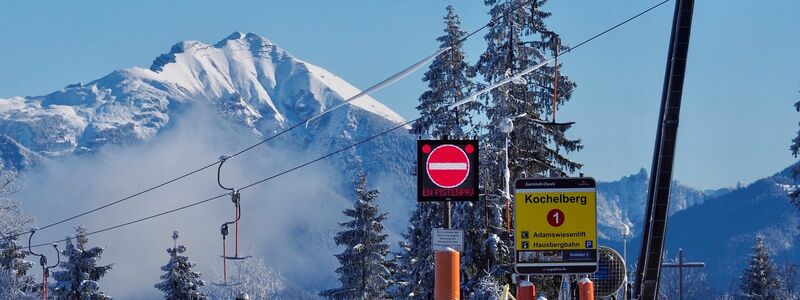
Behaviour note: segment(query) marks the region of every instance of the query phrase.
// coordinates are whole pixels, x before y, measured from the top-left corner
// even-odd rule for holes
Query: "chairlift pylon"
[[[31,244],[33,235],[36,233],[37,229],[33,228],[30,232],[28,244],[28,252],[32,255],[40,257],[39,263],[42,268],[42,289],[41,293],[42,297],[42,300],[48,299],[48,280],[47,280],[50,275],[50,269],[55,267],[60,264],[60,253],[56,243],[51,244],[54,248],[56,252],[57,256],[57,261],[55,265],[49,266],[47,264],[47,258],[45,255],[36,253],[32,250]]]
[[[242,284],[240,283],[227,283],[227,260],[242,260],[250,258],[252,256],[239,256],[238,251],[239,223],[241,216],[241,197],[239,192],[237,189],[224,186],[221,182],[221,168],[224,163],[231,156],[221,156],[217,174],[218,185],[223,189],[230,191],[231,196],[231,200],[234,204],[235,208],[235,220],[226,222],[221,225],[220,232],[222,236],[222,246],[223,251],[221,257],[223,260],[223,283],[213,283],[219,286],[237,286]],[[234,256],[227,256],[227,244],[226,239],[229,232],[229,225],[234,225],[235,229],[234,238]]]

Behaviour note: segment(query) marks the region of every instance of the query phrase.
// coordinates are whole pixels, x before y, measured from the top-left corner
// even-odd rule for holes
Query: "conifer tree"
[[[465,97],[474,89],[471,80],[474,75],[469,65],[465,60],[465,55],[462,48],[462,39],[467,33],[461,29],[460,20],[452,5],[446,8],[447,13],[444,19],[444,34],[436,39],[440,43],[440,47],[451,47],[451,49],[435,59],[422,79],[428,84],[428,89],[420,96],[417,108],[421,116],[412,126],[411,133],[423,137],[460,139],[477,135],[480,127],[474,119],[481,111],[481,104],[477,102],[468,103],[454,110],[449,110],[448,106]],[[441,228],[443,224],[443,207],[437,203],[419,203],[410,220],[411,225],[403,236],[406,240],[400,243],[401,253],[397,253],[399,269],[396,273],[397,288],[394,297],[398,299],[429,299],[433,297],[434,266],[434,256],[430,243],[432,228]],[[454,227],[460,229],[457,215],[471,216],[474,212],[471,204],[455,203],[454,208]]]
[[[251,299],[279,299],[281,295],[286,289],[286,282],[284,277],[278,272],[268,266],[263,259],[254,256],[248,259],[233,261],[228,270],[228,280],[234,284],[228,285],[207,285],[205,289],[210,299],[233,299],[242,292],[247,293]],[[221,278],[225,275],[215,269],[215,273]]]
[[[442,210],[437,203],[418,203],[417,207],[410,220],[411,225],[403,235],[404,241],[400,242],[401,252],[396,255],[399,269],[394,280],[397,286],[393,294],[393,299],[431,299],[433,295],[434,273],[434,257],[431,244],[431,233],[433,227],[441,227],[443,218]]]
[[[499,285],[496,279],[488,274],[485,274],[476,281],[476,286],[472,290],[467,296],[466,299],[483,300],[500,300],[501,298]]]
[[[10,236],[0,241],[0,272],[6,272],[9,277],[6,284],[11,285],[18,290],[18,294],[25,294],[34,292],[38,287],[33,276],[28,275],[28,271],[33,267],[33,263],[24,259],[28,253],[18,245],[16,236]]]
[[[199,300],[208,298],[205,294],[200,292],[199,289],[204,286],[204,282],[200,278],[201,274],[191,270],[195,266],[194,262],[189,261],[188,257],[182,254],[186,252],[186,247],[183,245],[178,245],[177,240],[179,237],[178,231],[173,231],[172,239],[174,240],[173,247],[166,250],[170,257],[167,264],[161,267],[161,270],[167,273],[160,276],[162,282],[155,284],[155,287],[163,292],[165,299],[173,300],[184,299],[195,299]]]
[[[66,247],[61,253],[61,263],[57,266],[63,270],[54,272],[52,275],[56,282],[50,286],[51,294],[55,299],[72,300],[82,299],[93,300],[107,300],[112,298],[101,291],[97,281],[107,274],[107,272],[111,269],[111,265],[99,266],[98,264],[104,250],[102,247],[96,247],[88,248],[88,242],[87,231],[85,227],[79,226],[76,230],[75,243],[72,237],[67,238]]]
[[[792,141],[792,145],[790,147],[793,156],[796,158],[800,155],[800,132],[799,130],[796,136]],[[799,208],[800,208],[800,189],[796,189],[790,193],[790,197],[793,204]],[[800,167],[796,167],[793,171],[793,176],[796,178],[800,177]],[[794,104],[796,111],[800,112],[800,101],[798,101]]]
[[[748,299],[768,300],[777,299],[783,299],[782,295],[781,282],[774,263],[769,257],[769,253],[762,236],[757,236],[751,253],[748,260],[748,266],[739,277],[740,281],[739,285],[740,289],[741,295]]]
[[[21,285],[14,273],[7,270],[0,270],[0,299],[17,300],[29,300],[40,299],[41,297],[34,292],[24,292],[25,286]]]
[[[451,5],[446,8],[448,14],[444,17],[445,23],[445,34],[436,39],[440,44],[440,48],[451,47],[451,49],[435,58],[431,63],[428,71],[424,74],[423,81],[428,83],[428,90],[423,93],[419,99],[420,104],[416,107],[421,116],[412,126],[411,133],[419,136],[460,138],[466,135],[476,135],[478,128],[473,119],[480,111],[481,106],[479,102],[468,103],[452,111],[448,109],[448,106],[465,97],[473,88],[471,69],[469,65],[465,60],[462,39],[467,33],[461,29],[460,19]]]
[[[510,178],[541,176],[562,176],[579,168],[580,164],[567,158],[565,154],[582,149],[580,140],[567,138],[566,133],[570,125],[542,125],[533,120],[552,121],[553,103],[553,90],[557,90],[556,105],[561,106],[570,99],[575,84],[562,74],[558,74],[558,84],[554,87],[555,67],[547,66],[526,76],[525,82],[509,83],[484,96],[488,124],[481,140],[481,181],[487,194],[494,194],[504,189],[505,169],[506,134],[500,131],[499,126],[503,120],[523,114],[527,116],[514,119],[514,130],[510,134],[508,149]],[[496,21],[491,24],[485,37],[488,46],[476,64],[476,69],[487,85],[516,74],[549,58],[560,47],[562,53],[568,48],[560,43],[557,34],[545,26],[545,20],[551,14],[540,9],[547,0],[522,1],[518,0],[483,0],[490,8],[490,17]],[[482,250],[465,253],[466,260],[472,262],[468,269],[491,272],[499,284],[505,284],[512,260],[512,233],[507,230],[507,224],[514,220],[506,220],[506,211],[511,209],[503,195],[485,196],[480,207],[483,211],[486,231],[482,241],[472,241],[474,249]],[[468,287],[477,285],[467,282]],[[479,276],[472,276],[473,282]]]
[[[384,243],[388,236],[385,232],[382,222],[386,220],[387,214],[381,212],[376,203],[379,194],[378,190],[368,190],[366,176],[362,174],[357,180],[355,191],[357,198],[352,209],[346,209],[342,212],[351,220],[339,224],[346,229],[337,233],[334,238],[337,245],[345,246],[345,250],[336,256],[340,264],[336,271],[339,275],[340,287],[320,292],[321,296],[333,299],[388,299],[387,290],[389,283],[390,272],[387,267],[386,257],[389,252],[389,247]]]

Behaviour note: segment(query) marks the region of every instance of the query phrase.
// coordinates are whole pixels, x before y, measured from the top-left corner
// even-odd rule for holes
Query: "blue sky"
[[[46,94],[71,83],[92,81],[116,69],[138,66],[148,67],[154,58],[180,40],[196,40],[212,44],[235,31],[254,32],[267,37],[296,56],[325,68],[364,89],[432,53],[438,44],[433,39],[441,34],[445,5],[454,3],[466,30],[477,28],[489,20],[481,1],[441,1],[433,0],[377,1],[371,0],[331,1],[94,1],[5,1],[0,4],[0,41],[0,97]],[[790,0],[697,1],[678,141],[674,178],[697,188],[717,188],[768,176],[795,161],[787,149],[798,128],[798,115],[791,104],[800,99],[800,20],[796,16],[800,1]],[[570,134],[584,140],[585,149],[571,157],[586,164],[582,172],[602,180],[612,180],[650,166],[673,6],[673,1],[564,57],[562,71],[578,84],[572,100],[561,112],[558,119],[578,122]],[[544,8],[554,13],[547,24],[562,35],[564,42],[572,45],[658,2],[624,0],[552,1]],[[424,90],[421,71],[374,96],[408,119],[416,116],[416,99]],[[468,58],[472,63],[484,48],[483,32],[466,43]]]

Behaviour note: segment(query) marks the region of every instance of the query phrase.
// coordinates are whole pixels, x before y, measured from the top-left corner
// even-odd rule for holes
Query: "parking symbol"
[[[529,247],[529,243],[526,241],[524,241],[521,243],[522,249],[528,249]]]
[[[591,240],[586,240],[585,243],[585,248],[589,249],[593,247],[593,241]]]
[[[528,239],[529,237],[529,231],[522,231],[521,234],[521,238],[524,239]]]

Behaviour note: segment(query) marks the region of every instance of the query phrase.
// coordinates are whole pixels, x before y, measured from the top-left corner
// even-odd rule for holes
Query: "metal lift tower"
[[[652,167],[648,190],[648,199],[645,214],[643,237],[641,250],[637,265],[634,297],[641,300],[650,299],[656,299],[658,288],[668,215],[670,188],[678,127],[679,116],[691,27],[694,4],[694,0],[676,0],[665,78],[662,95]]]

